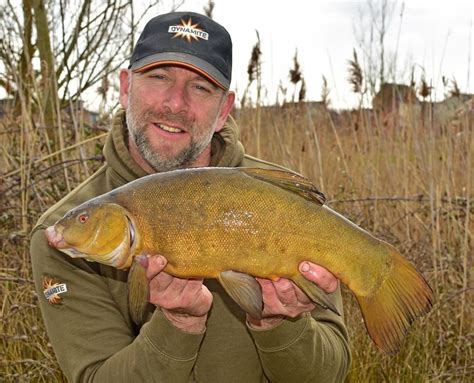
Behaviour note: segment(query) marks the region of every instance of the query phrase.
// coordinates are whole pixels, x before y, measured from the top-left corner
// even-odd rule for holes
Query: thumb
[[[312,263],[307,261],[303,261],[305,262],[300,263],[299,268],[300,271],[305,278],[317,284],[323,290],[328,293],[332,293],[337,289],[338,285],[338,280],[330,271],[323,267]]]

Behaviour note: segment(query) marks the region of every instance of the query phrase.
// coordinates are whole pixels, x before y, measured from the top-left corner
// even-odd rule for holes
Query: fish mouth
[[[73,258],[83,258],[87,256],[87,255],[72,247],[68,247],[68,245],[65,240],[63,234],[62,235],[63,228],[62,226],[56,227],[58,225],[49,226],[45,231],[48,242],[48,244],[52,247],[57,249]]]
[[[62,234],[62,230],[57,230],[54,224],[53,226],[49,226],[45,231],[45,234],[47,239],[50,246],[58,249],[62,249],[66,248],[66,243],[63,235]]]

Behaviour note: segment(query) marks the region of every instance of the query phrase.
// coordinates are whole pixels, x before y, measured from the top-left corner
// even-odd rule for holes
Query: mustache
[[[149,109],[143,113],[143,118],[147,120],[158,120],[164,123],[178,124],[184,126],[192,126],[193,121],[187,117],[184,113],[159,112]]]

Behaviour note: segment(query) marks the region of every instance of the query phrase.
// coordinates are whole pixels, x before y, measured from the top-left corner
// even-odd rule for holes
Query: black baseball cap
[[[230,35],[225,28],[208,17],[197,13],[189,12],[173,12],[152,18],[146,25],[136,44],[130,60],[129,68],[134,72],[141,72],[162,65],[180,65],[196,71],[224,90],[228,90],[231,82],[232,60],[232,43]]]

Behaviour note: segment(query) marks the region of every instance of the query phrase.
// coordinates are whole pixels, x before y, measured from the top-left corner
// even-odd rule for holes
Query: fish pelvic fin
[[[239,170],[251,177],[255,178],[286,190],[299,195],[307,200],[314,202],[320,205],[324,204],[326,200],[325,195],[320,191],[306,178],[298,174],[289,171],[257,168],[239,168]]]
[[[419,317],[427,313],[430,309],[434,300],[433,291],[420,273],[405,259],[399,253],[393,253],[393,266],[388,276],[382,283],[378,290],[371,296],[356,296],[362,312],[367,330],[374,343],[384,352],[390,354],[398,353],[410,325]]]
[[[219,282],[232,299],[245,311],[254,317],[261,318],[263,309],[263,304],[261,288],[259,284],[255,278],[247,274],[230,270],[221,272],[217,278]]]
[[[311,299],[311,300],[318,305],[325,309],[329,309],[340,317],[341,315],[334,304],[330,299],[331,294],[326,292],[320,288],[314,283],[308,280],[300,274],[298,274],[290,279]]]
[[[137,326],[143,323],[149,299],[149,285],[146,276],[146,270],[142,265],[135,261],[133,261],[128,276],[128,303],[130,315],[133,321]]]

